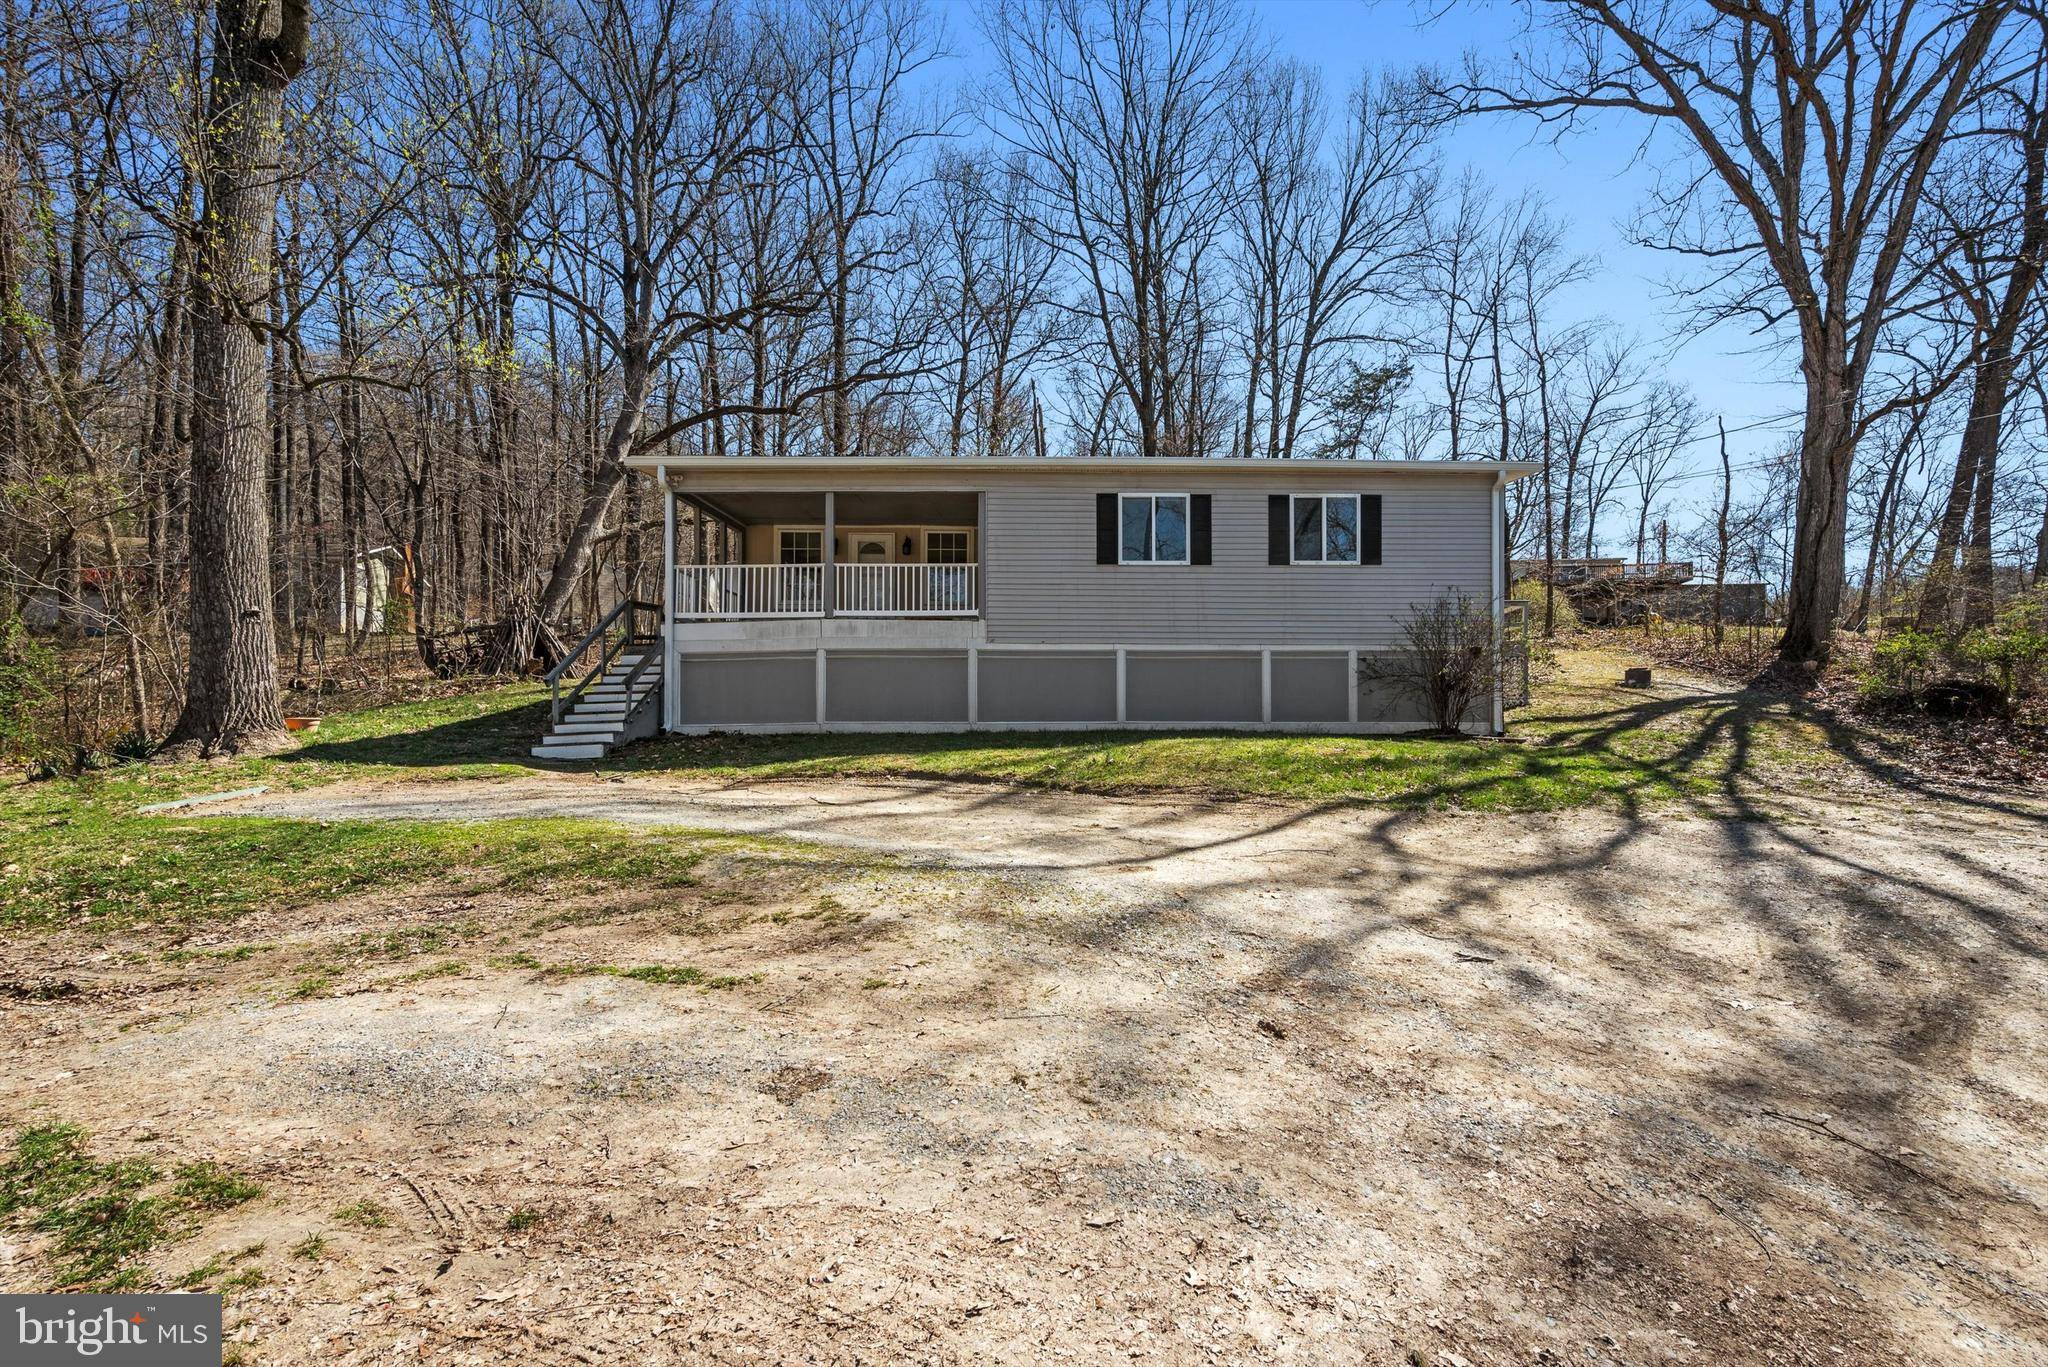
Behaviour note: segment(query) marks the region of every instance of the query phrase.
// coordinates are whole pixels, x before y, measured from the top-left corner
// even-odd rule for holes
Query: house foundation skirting
[[[725,642],[702,650],[672,638],[666,677],[668,729],[676,733],[907,732],[1214,729],[1321,734],[1389,734],[1430,729],[1419,705],[1381,682],[1359,680],[1359,652],[1294,646],[1201,645],[1079,646],[1000,645],[887,647],[877,643],[850,643],[804,649]],[[1478,735],[1493,729],[1478,718],[1465,728]]]

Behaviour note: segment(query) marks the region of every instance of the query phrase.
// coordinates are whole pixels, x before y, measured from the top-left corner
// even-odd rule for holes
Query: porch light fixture
[[[903,540],[902,547],[902,554],[907,558],[914,554],[914,544],[912,536],[906,535]]]

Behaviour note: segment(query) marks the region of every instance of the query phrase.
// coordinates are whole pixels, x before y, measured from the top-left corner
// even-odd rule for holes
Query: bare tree
[[[1028,420],[1021,377],[1059,334],[1052,317],[1050,283],[1055,263],[1054,253],[1031,231],[1026,177],[1015,161],[992,167],[978,157],[951,152],[941,155],[933,174],[935,223],[927,259],[929,292],[943,352],[936,367],[943,378],[944,448],[950,455],[1009,455],[1024,439]]]
[[[1557,294],[1586,277],[1591,263],[1565,250],[1561,228],[1548,214],[1539,212],[1526,219],[1514,245],[1512,284],[1523,364],[1529,373],[1533,415],[1533,447],[1541,465],[1540,512],[1545,585],[1543,633],[1546,638],[1555,635],[1555,571],[1560,530],[1557,515],[1557,409],[1553,401],[1553,364],[1584,348],[1583,330],[1552,334],[1550,312]],[[1565,482],[1568,509],[1574,468],[1567,468]],[[1569,525],[1562,536],[1569,548]]]
[[[1725,597],[1730,545],[1730,515],[1733,492],[1732,466],[1728,447],[1725,419],[1718,414],[1716,420],[1721,477],[1721,489],[1715,525],[1714,560],[1714,587],[1711,612],[1711,632],[1714,645],[1718,648],[1724,643]]]
[[[1650,521],[1659,496],[1688,443],[1688,435],[1699,419],[1698,408],[1690,392],[1667,381],[1650,384],[1638,403],[1617,462],[1635,491],[1637,515],[1634,542],[1637,563],[1645,562]]]
[[[602,524],[626,476],[625,459],[652,438],[645,425],[659,369],[708,332],[741,328],[759,310],[815,308],[816,291],[802,282],[783,281],[772,298],[750,297],[707,307],[700,280],[687,268],[693,243],[746,170],[770,163],[779,150],[767,105],[757,38],[720,11],[683,0],[574,0],[563,15],[528,10],[534,40],[570,106],[571,133],[562,153],[581,181],[558,231],[585,268],[603,280],[604,291],[566,289],[552,274],[529,274],[522,284],[574,313],[617,367],[617,392],[577,514],[530,620],[514,623],[513,658],[525,658],[538,632],[560,621],[589,563]]]
[[[1815,7],[1786,0],[1745,0],[1702,9],[1647,0],[1571,0],[1543,8],[1527,0],[1532,26],[1548,30],[1550,42],[1530,45],[1505,75],[1471,67],[1464,81],[1446,91],[1463,110],[1529,113],[1562,130],[1599,111],[1621,111],[1673,136],[1692,154],[1660,193],[1649,240],[1703,260],[1713,272],[1702,302],[1714,316],[1743,317],[1796,334],[1806,395],[1788,609],[1778,654],[1787,663],[1825,660],[1843,592],[1847,492],[1856,445],[1876,413],[1861,402],[1885,329],[1917,282],[1901,269],[1930,176],[1962,111],[1998,78],[2012,6],[1999,0],[1954,4],[1931,14],[1912,4]]]
[[[1004,73],[1006,117],[993,131],[1020,152],[1044,216],[1035,226],[1081,277],[1081,299],[1073,306],[1092,332],[1090,355],[1098,374],[1082,382],[1095,396],[1090,431],[1114,431],[1144,456],[1202,454],[1222,417],[1215,393],[1215,302],[1207,265],[1228,219],[1234,182],[1227,156],[1228,104],[1251,54],[1251,40],[1232,9],[1214,0],[1000,0],[989,21]]]
[[[906,172],[921,143],[944,134],[944,121],[909,106],[909,92],[920,71],[937,55],[927,20],[917,0],[806,0],[775,25],[779,51],[778,74],[792,146],[816,204],[820,249],[816,254],[826,331],[823,428],[827,455],[863,454],[855,399],[869,378],[910,379],[922,318],[902,306],[912,297],[897,285],[907,277],[912,239],[906,211],[916,186]]]
[[[1973,344],[1973,382],[1949,495],[1940,524],[1920,610],[1922,629],[1945,625],[1949,614],[1956,548],[1961,543],[1965,625],[1982,626],[1991,621],[1993,592],[1992,543],[2000,445],[2022,327],[2036,312],[2048,246],[2048,85],[2048,16],[2033,14],[2034,63],[2025,80],[1996,92],[1983,108],[1986,137],[1973,138],[1973,153],[1951,184],[1937,184],[1930,197],[1940,215],[1940,228],[1932,234],[1935,267],[1964,311]]]
[[[1412,95],[1396,82],[1353,90],[1334,164],[1324,165],[1329,129],[1321,83],[1312,71],[1293,63],[1274,63],[1246,72],[1229,106],[1241,191],[1234,197],[1235,251],[1244,296],[1247,378],[1241,450],[1248,455],[1291,457],[1337,386],[1356,376],[1339,364],[1361,345],[1389,346],[1383,313],[1407,299],[1429,248],[1427,222],[1436,182],[1427,126],[1414,116]]]

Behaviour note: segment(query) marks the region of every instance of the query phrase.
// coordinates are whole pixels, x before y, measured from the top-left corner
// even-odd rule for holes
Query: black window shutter
[[[1290,496],[1283,494],[1269,495],[1268,504],[1269,540],[1269,565],[1285,565],[1291,563],[1291,521]]]
[[[1189,529],[1190,563],[1196,565],[1207,565],[1211,563],[1211,495],[1196,494],[1190,497]]]
[[[1360,564],[1365,565],[1380,565],[1382,556],[1382,496],[1372,494],[1360,495]]]
[[[1118,495],[1114,493],[1100,493],[1097,498],[1096,550],[1098,564],[1117,564],[1119,560],[1118,511]]]

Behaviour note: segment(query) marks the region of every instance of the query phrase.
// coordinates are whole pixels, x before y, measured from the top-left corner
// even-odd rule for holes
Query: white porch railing
[[[675,616],[680,619],[815,617],[824,615],[822,565],[748,565],[677,566]],[[978,564],[841,564],[836,567],[834,613],[849,616],[975,616],[978,612]]]
[[[835,612],[844,615],[883,616],[937,616],[974,615],[978,610],[978,563],[942,564],[900,563],[896,564],[841,564],[837,566]]]
[[[822,565],[812,564],[729,565],[677,566],[675,615],[679,618],[748,618],[822,616]]]

